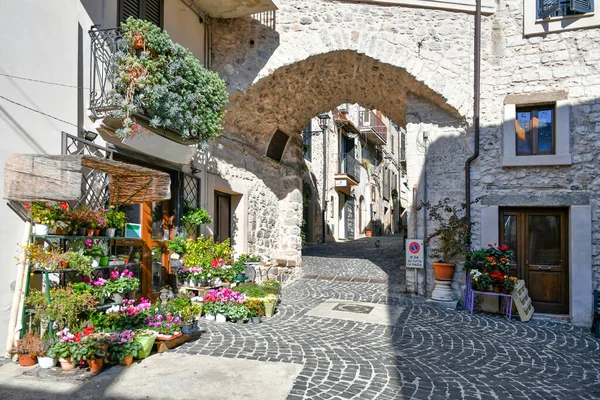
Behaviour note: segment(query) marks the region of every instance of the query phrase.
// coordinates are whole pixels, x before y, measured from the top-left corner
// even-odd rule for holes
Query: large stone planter
[[[451,290],[451,285],[454,274],[455,268],[455,264],[432,262],[434,268],[435,286],[431,297],[433,300],[444,301],[453,301],[454,297]]]

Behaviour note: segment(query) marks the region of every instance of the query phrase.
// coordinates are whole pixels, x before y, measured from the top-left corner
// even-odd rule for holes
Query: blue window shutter
[[[560,7],[559,0],[538,0],[538,15],[540,19],[546,18],[558,11]]]
[[[585,13],[592,12],[593,10],[593,6],[594,0],[571,0],[570,7],[571,10],[575,12],[581,13]]]

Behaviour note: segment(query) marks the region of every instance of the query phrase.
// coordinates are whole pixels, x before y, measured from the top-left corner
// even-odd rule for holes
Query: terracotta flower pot
[[[365,236],[367,237],[371,237],[372,235],[372,231],[370,230],[365,230]]]
[[[37,361],[37,357],[33,356],[31,356],[28,354],[19,354],[19,362],[20,366],[25,367],[31,366],[35,365]]]
[[[102,372],[104,360],[103,358],[98,358],[96,359],[91,359],[87,360],[88,365],[90,368],[91,372],[96,373]]]
[[[499,286],[493,286],[493,292],[496,293],[500,293],[501,291],[501,287]]]
[[[133,355],[132,355],[125,357],[120,363],[120,365],[124,366],[128,366],[132,365],[133,361]]]
[[[86,235],[89,236],[94,236],[95,230],[93,229],[87,229],[86,231]]]
[[[67,358],[59,358],[59,362],[61,363],[61,368],[64,370],[73,370],[76,366],[75,361],[74,363],[71,357]]]
[[[452,281],[455,269],[455,264],[436,262],[433,263],[434,271],[434,275],[436,280],[447,281]]]

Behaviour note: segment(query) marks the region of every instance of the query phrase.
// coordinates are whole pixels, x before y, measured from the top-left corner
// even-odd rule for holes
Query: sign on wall
[[[418,239],[406,239],[406,268],[414,268],[423,269],[424,267],[423,241]]]

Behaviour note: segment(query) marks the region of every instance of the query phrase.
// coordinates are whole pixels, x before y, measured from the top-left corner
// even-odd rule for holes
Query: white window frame
[[[539,166],[572,165],[572,160],[570,149],[570,102],[566,93],[562,91],[542,94],[506,96],[504,107],[503,132],[503,150],[502,167],[529,166]],[[516,110],[518,106],[534,106],[538,104],[547,104],[554,103],[555,121],[554,133],[555,137],[555,154],[549,155],[516,155],[516,134],[515,130]]]
[[[524,32],[524,36],[540,35],[550,33],[561,32],[569,30],[598,27],[600,26],[600,13],[595,12],[600,6],[600,0],[594,0],[594,11],[589,13],[582,14],[548,18],[544,19],[538,19],[537,6],[539,0],[524,0],[523,17],[524,21],[523,26]]]

